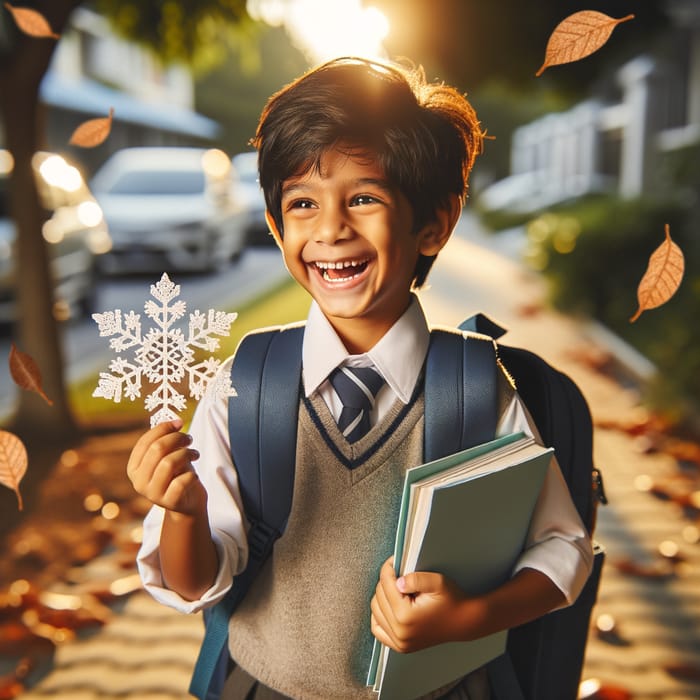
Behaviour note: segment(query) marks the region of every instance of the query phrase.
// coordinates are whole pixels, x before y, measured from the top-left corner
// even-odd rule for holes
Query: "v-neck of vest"
[[[419,385],[407,405],[397,398],[388,411],[361,439],[353,443],[349,443],[338,427],[324,400],[317,394],[309,398],[304,397],[303,401],[311,419],[325,443],[343,467],[356,473],[359,480],[376,468],[369,464],[372,459],[389,440],[393,439],[395,432],[401,425],[414,407],[417,399],[423,391]]]

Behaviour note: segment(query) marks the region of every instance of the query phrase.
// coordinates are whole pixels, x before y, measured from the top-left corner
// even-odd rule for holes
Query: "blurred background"
[[[644,417],[642,432],[652,423],[691,447],[700,440],[700,241],[700,3],[696,0],[592,0],[564,6],[555,0],[97,0],[37,0],[21,5],[41,12],[61,39],[32,37],[19,30],[7,6],[0,13],[0,425],[24,440],[31,464],[22,481],[25,509],[20,513],[12,489],[0,489],[0,537],[6,538],[1,570],[0,616],[15,608],[50,609],[46,600],[32,608],[43,588],[112,545],[130,563],[139,537],[133,525],[146,506],[130,497],[119,466],[148,418],[139,402],[115,404],[91,397],[98,373],[111,359],[106,339],[100,339],[90,314],[114,308],[141,311],[150,286],[165,271],[182,286],[190,307],[241,311],[222,356],[229,353],[246,328],[304,318],[309,300],[291,287],[266,227],[251,138],[266,98],[306,69],[332,56],[349,55],[397,59],[423,66],[428,78],[452,83],[469,96],[489,137],[472,175],[469,202],[457,234],[537,275],[539,295],[519,300],[522,315],[543,305],[587,327],[620,353],[585,356],[599,370],[626,357],[620,390],[633,388]],[[577,10],[597,10],[617,19],[634,12],[634,19],[617,26],[607,44],[584,60],[549,68],[537,78],[549,36],[560,21]],[[663,308],[629,323],[637,307],[636,290],[651,253],[663,240],[665,224],[686,255],[686,277],[679,291]],[[14,384],[7,365],[12,343],[35,359],[51,404]],[[106,116],[113,109],[109,138],[92,149],[69,144],[72,132],[84,121]],[[34,626],[26,639],[20,623],[0,645],[41,644],[54,633]],[[66,520],[61,547],[46,539],[52,520],[36,520],[49,508]],[[77,554],[76,530],[89,522],[92,546]],[[684,496],[696,522],[700,506],[696,480]],[[102,605],[118,598],[105,578],[94,592]],[[25,683],[13,652],[6,685]],[[137,587],[129,572],[115,577],[129,593]],[[683,462],[696,464],[698,454],[689,447]],[[52,599],[59,610],[75,603]]]

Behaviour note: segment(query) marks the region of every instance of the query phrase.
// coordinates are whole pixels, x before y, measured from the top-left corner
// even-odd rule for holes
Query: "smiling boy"
[[[235,666],[224,690],[223,698],[306,698],[316,700],[375,697],[364,684],[373,636],[402,653],[451,640],[471,639],[522,623],[575,600],[588,575],[592,559],[590,542],[556,463],[551,464],[527,537],[526,547],[509,582],[482,596],[467,598],[452,582],[437,573],[419,572],[396,579],[389,558],[405,468],[422,463],[423,431],[422,372],[430,335],[415,289],[422,285],[435,258],[450,237],[466,194],[468,174],[481,146],[482,134],[473,109],[462,95],[448,86],[426,83],[421,73],[358,59],[336,59],[308,73],[272,97],[262,114],[255,140],[270,225],[291,275],[313,298],[303,338],[302,377],[292,511],[284,534],[229,625],[229,647]],[[146,519],[139,565],[146,588],[159,600],[187,613],[205,608],[220,600],[247,562],[246,521],[228,442],[228,403],[209,394],[201,401],[187,436],[178,421],[153,428],[137,442],[127,469],[135,489],[155,504]],[[502,376],[497,434],[535,431],[517,394]],[[343,426],[344,408],[336,375],[357,376],[372,400],[366,414]],[[429,697],[480,700],[491,697],[484,673],[476,672]]]

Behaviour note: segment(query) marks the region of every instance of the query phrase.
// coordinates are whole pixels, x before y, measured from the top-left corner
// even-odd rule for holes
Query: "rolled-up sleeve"
[[[575,601],[589,576],[593,563],[593,553],[591,539],[572,501],[568,487],[554,455],[550,465],[533,514],[524,550],[515,566],[514,573],[526,568],[535,569],[545,574],[563,592],[568,605]],[[518,395],[514,392],[500,420],[498,435],[521,431],[533,436],[541,443],[540,437],[532,419]]]
[[[195,412],[189,432],[193,438],[193,447],[199,451],[201,456],[193,465],[208,494],[208,516],[213,540],[217,550],[219,567],[216,579],[213,584],[199,599],[192,601],[184,599],[165,585],[160,564],[160,542],[164,513],[161,507],[153,506],[144,519],[142,544],[137,557],[137,565],[145,589],[159,602],[185,613],[192,613],[211,606],[223,598],[233,582],[233,577],[245,568],[248,553],[245,523],[236,472],[231,460],[228,435],[228,400],[212,391],[205,394]],[[230,371],[230,362],[226,362],[220,371]]]

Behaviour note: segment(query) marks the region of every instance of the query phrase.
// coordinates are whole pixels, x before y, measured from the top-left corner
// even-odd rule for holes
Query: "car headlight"
[[[77,215],[78,219],[83,226],[90,228],[98,226],[103,220],[103,213],[101,207],[95,202],[91,200],[87,200],[80,203],[77,208]]]
[[[112,240],[106,229],[100,228],[94,228],[88,231],[86,240],[88,246],[93,254],[100,255],[109,252],[112,247]]]

